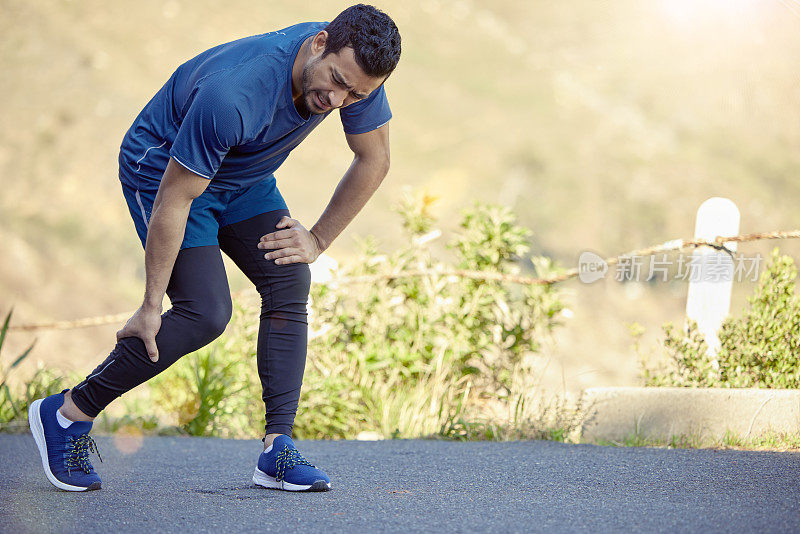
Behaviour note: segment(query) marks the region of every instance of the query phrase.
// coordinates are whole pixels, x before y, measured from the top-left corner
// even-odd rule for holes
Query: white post
[[[720,346],[718,331],[722,323],[729,313],[734,270],[734,260],[726,251],[704,246],[695,248],[691,261],[690,280],[686,308],[687,318],[695,320],[708,345],[708,355],[714,358]],[[739,230],[740,214],[734,202],[726,198],[712,197],[702,203],[697,212],[695,239],[702,239],[712,241],[718,236],[724,237],[737,235]],[[726,249],[736,252],[736,243],[726,243]]]

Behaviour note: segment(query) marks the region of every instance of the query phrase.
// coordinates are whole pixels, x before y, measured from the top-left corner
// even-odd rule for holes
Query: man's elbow
[[[371,170],[371,173],[381,180],[387,175],[390,167],[390,157],[388,151],[386,153],[382,152],[378,154],[371,154],[367,156],[356,155],[356,162],[363,164]]]
[[[376,158],[378,161],[377,165],[380,173],[381,179],[387,175],[390,167],[390,152],[388,142],[381,150],[377,151]]]
[[[382,180],[388,173],[390,168],[390,156],[388,151],[380,158],[379,165],[379,172]]]

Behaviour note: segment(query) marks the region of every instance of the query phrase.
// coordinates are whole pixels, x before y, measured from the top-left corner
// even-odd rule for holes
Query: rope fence
[[[572,268],[554,276],[542,278],[472,270],[403,270],[398,272],[335,278],[323,283],[329,285],[345,285],[397,279],[430,276],[466,278],[480,280],[498,281],[530,285],[547,285],[565,281],[579,275],[579,268]],[[711,241],[699,239],[691,240],[676,239],[652,246],[609,257],[604,260],[609,266],[617,264],[621,259],[636,256],[648,256],[654,254],[707,246],[733,254],[724,244],[729,243],[747,242],[763,240],[800,238],[800,229],[794,230],[745,234],[724,237],[720,236]],[[119,323],[125,321],[133,315],[134,311],[121,313],[63,321],[17,325],[10,325],[8,330],[19,331],[56,330],[67,330]],[[244,291],[234,293],[234,297],[242,295]]]

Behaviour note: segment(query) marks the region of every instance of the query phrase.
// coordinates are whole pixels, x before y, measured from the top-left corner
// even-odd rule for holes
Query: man
[[[290,438],[299,398],[307,347],[307,301],[310,283],[309,264],[325,250],[369,200],[389,168],[388,120],[392,117],[382,85],[399,61],[401,38],[392,19],[374,7],[361,4],[346,9],[328,24],[311,22],[217,46],[182,64],[138,116],[123,140],[119,157],[121,186],[145,252],[146,285],[143,303],[117,335],[117,344],[107,359],[76,387],[31,403],[29,422],[49,481],[58,488],[71,491],[99,490],[101,483],[87,455],[96,448],[89,434],[93,419],[114,399],[164,370],[181,357],[206,345],[222,333],[231,316],[231,299],[220,251],[225,252],[255,285],[263,300],[256,355],[266,410],[264,450],[259,457],[253,480],[260,486],[296,491],[323,491],[330,488],[329,477],[302,457]],[[309,230],[291,217],[272,176],[291,151],[336,107],[354,159],[317,223]],[[162,315],[161,302],[166,292],[173,306]]]

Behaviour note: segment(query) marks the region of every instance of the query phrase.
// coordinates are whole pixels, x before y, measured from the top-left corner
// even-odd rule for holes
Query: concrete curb
[[[587,412],[582,429],[582,439],[585,443],[600,440],[623,440],[635,434],[650,439],[668,440],[675,436],[689,436],[701,438],[722,439],[729,430],[744,439],[759,436],[768,431],[795,433],[800,432],[800,390],[768,389],[687,388],[667,387],[605,387],[587,389],[584,398]]]

